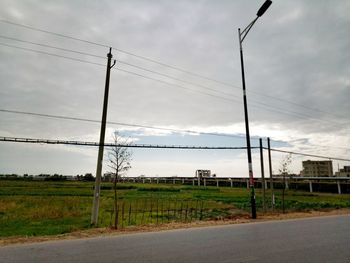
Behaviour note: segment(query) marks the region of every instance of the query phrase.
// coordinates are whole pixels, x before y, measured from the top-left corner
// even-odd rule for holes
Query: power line
[[[106,47],[109,48],[110,46],[108,45],[95,42],[86,40],[79,38],[74,37],[63,34],[58,33],[51,31],[42,29],[35,27],[9,21],[4,19],[0,19],[0,22],[32,30],[57,36],[77,41],[94,45],[102,47]],[[208,80],[218,83],[231,86],[231,84],[230,84],[206,77],[201,75],[181,68],[176,66],[174,66],[143,56],[127,51],[118,48],[112,47],[115,50],[126,54],[132,56],[160,65],[180,71],[184,73]]]
[[[90,56],[98,58],[106,59],[105,57],[89,53],[79,51],[70,49],[63,48],[46,44],[35,42],[29,41],[11,37],[0,35],[0,38],[6,39],[29,44],[38,46],[50,48],[67,52],[69,52],[83,55]]]
[[[82,39],[54,32],[26,25],[9,21],[8,20],[0,19],[0,22],[13,25],[16,26],[32,30],[57,36],[82,42],[89,44],[96,45],[96,46],[105,47],[109,48],[109,46],[107,45],[95,42]]]
[[[107,147],[122,147],[141,148],[164,149],[185,149],[208,150],[243,150],[247,147],[236,147],[214,146],[215,147],[209,146],[195,146],[173,145],[167,145],[145,144],[121,144],[109,143],[105,143],[104,146]],[[58,140],[38,139],[28,138],[10,137],[0,136],[0,141],[9,142],[25,143],[42,144],[58,144],[65,145],[88,146],[92,146],[96,147],[100,144],[96,142]],[[326,159],[344,161],[350,161],[350,159],[340,158],[336,157],[324,156],[311,154],[307,154],[295,152],[276,149],[269,149],[272,151],[292,154]],[[260,147],[252,147],[252,149],[257,149]],[[263,147],[266,151],[269,148]]]
[[[199,74],[184,70],[178,67],[167,64],[126,51],[117,48],[113,48],[114,50],[125,53],[129,55],[137,57],[164,66],[175,69],[179,71],[199,77],[208,80],[227,86],[239,89],[241,89],[240,87],[227,83],[206,77]],[[29,29],[54,35],[74,40],[99,46],[108,47],[108,45],[106,45],[86,40],[57,33],[50,31],[37,28],[5,20],[0,19],[0,22],[22,27]],[[206,89],[223,94],[231,96],[235,96],[233,94],[215,90],[207,87],[203,85],[197,84],[179,79],[165,74],[154,71],[128,63],[121,61],[118,62],[127,65],[160,75],[179,81],[193,85],[199,86]],[[315,111],[338,117],[345,118],[344,116],[341,116],[314,108],[308,107],[304,105],[293,102],[280,98],[278,98],[258,92],[248,91],[254,94],[276,100],[283,101],[307,109]],[[104,58],[104,57],[82,52],[65,49],[44,44],[37,43],[29,41],[21,40],[14,38],[2,36],[4,38],[23,42],[57,49],[65,51],[77,53],[96,57],[100,58]],[[83,62],[78,59],[67,58],[69,59],[78,61]],[[41,51],[35,51],[33,52],[44,53]],[[95,64],[92,62],[86,62],[88,63]],[[48,55],[54,55],[52,54],[46,53]],[[300,116],[300,113],[295,113]]]
[[[162,73],[152,70],[120,60],[116,60],[118,63],[138,69],[155,74],[171,79],[188,84],[200,87],[211,91],[225,95],[237,97],[234,94],[225,92],[215,89],[199,84],[188,81],[166,74]],[[44,47],[50,48],[62,51],[74,53],[98,58],[105,59],[105,57],[85,52],[69,49],[59,47],[41,43],[29,41],[11,37],[0,35],[0,38],[11,40],[19,42],[26,43],[39,46]],[[29,49],[24,48],[7,44],[3,44],[3,45],[7,45],[8,47],[12,47],[20,49],[21,48],[25,50],[32,51],[45,54],[48,55],[56,56],[56,54],[48,53],[41,51]],[[62,57],[67,58],[69,57],[66,57],[62,56]]]
[[[199,150],[243,150],[247,147],[240,147],[210,146],[195,146],[173,145],[167,145],[145,144],[122,144],[108,143],[104,143],[104,147],[115,147],[138,148],[161,149],[187,149],[192,150],[190,149]],[[96,142],[75,141],[57,140],[40,139],[26,138],[10,137],[6,137],[0,136],[0,141],[9,142],[27,143],[40,144],[50,144],[65,145],[88,146],[92,146],[97,147],[101,145]],[[257,147],[251,147],[255,149],[259,147]]]
[[[229,102],[235,102],[240,104],[242,103],[240,100],[231,98],[231,99],[217,95],[212,94],[202,91],[186,87],[158,79],[147,76],[137,73],[126,70],[117,67],[113,69],[115,69],[122,72],[140,77],[161,83],[169,86],[173,86],[179,88],[193,92],[199,93],[208,96],[212,97]],[[52,53],[37,50],[10,45],[4,43],[0,43],[0,45],[4,46],[33,52],[47,55],[66,59],[83,63],[91,64],[104,67],[106,66],[103,64],[93,62],[75,58],[59,55]],[[255,104],[259,104],[263,106],[266,110],[279,113],[296,116],[298,117],[310,119],[310,116],[294,112],[289,111],[266,104],[259,102],[254,102]],[[324,122],[328,122],[322,119],[316,118],[311,117],[312,119]],[[261,108],[261,106],[258,106],[251,103],[251,107]],[[333,122],[339,125],[339,123]]]
[[[279,101],[279,102],[283,101],[282,102],[290,103],[289,104],[304,108],[305,109],[330,115],[335,117],[346,118],[345,116],[332,113],[321,110],[321,109],[309,107],[302,104],[296,103],[285,99],[272,96],[266,94],[258,93],[260,92],[250,91],[249,90],[246,92],[251,93],[260,96],[268,98]]]
[[[205,92],[198,90],[189,88],[176,84],[175,84],[158,79],[142,75],[142,74],[137,73],[126,70],[119,68],[115,68],[113,69],[118,69],[120,71],[137,76],[147,79],[155,81],[168,85],[173,86],[186,90],[203,94],[212,97],[218,98],[222,100],[231,101],[235,101],[232,99],[228,99],[225,97],[223,97]],[[47,55],[66,59],[76,61],[78,62],[91,64],[105,67],[105,65],[103,64],[93,62],[75,58],[65,56],[47,52],[37,50],[33,49],[16,46],[3,43],[0,42],[0,45],[4,46],[33,52]],[[236,102],[241,103],[238,99]]]
[[[120,71],[140,77],[172,86],[186,90],[199,93],[216,98],[227,101],[239,103],[241,104],[241,101],[239,100],[230,99],[216,95],[201,91],[181,86],[181,85],[171,83],[158,79],[150,77],[137,73],[122,69],[116,68]],[[105,65],[103,64],[93,62],[79,59],[60,55],[55,54],[47,52],[31,49],[0,43],[0,45],[24,50],[38,53],[53,56],[70,60],[77,61],[82,63],[86,63],[105,67]],[[314,118],[310,116],[295,112],[287,111],[283,109],[259,102],[253,102],[259,104],[265,107],[268,107],[267,110],[279,113],[298,116],[321,121],[326,122],[325,120]],[[253,104],[251,106],[260,108]],[[339,125],[339,123],[333,122],[335,123]]]
[[[245,137],[239,135],[220,133],[203,132],[191,130],[185,130],[168,128],[146,125],[135,124],[125,123],[119,122],[107,121],[108,124],[115,125],[130,127],[149,129],[167,131],[179,133],[195,134],[212,136],[225,137],[237,138],[241,139],[245,139]],[[78,121],[96,123],[100,124],[100,120],[89,119],[85,118],[71,117],[59,115],[54,115],[39,113],[21,111],[4,109],[0,109],[0,112],[10,113],[17,114],[49,118],[60,119]],[[332,148],[337,148],[346,150],[350,150],[349,148],[334,146],[325,146],[310,144],[312,146]],[[251,140],[257,140],[259,139],[251,136]],[[277,151],[284,152],[281,150],[275,150]],[[312,157],[320,157],[316,156],[312,155]],[[277,140],[271,140],[277,142]],[[293,153],[291,152],[285,152],[288,153]]]
[[[298,112],[287,110],[286,110],[283,108],[278,107],[267,104],[260,101],[252,100],[250,98],[250,105],[251,103],[252,102],[262,106],[270,111],[281,113],[289,115],[293,115],[298,117],[301,118],[312,119],[318,121],[320,121],[326,123],[332,123],[336,125],[341,125],[343,128],[344,123],[340,123],[335,121],[320,119],[322,118],[317,118],[310,115]],[[256,104],[255,107],[257,107]]]
[[[230,98],[228,98],[216,95],[201,91],[181,86],[181,85],[170,83],[162,80],[147,76],[137,73],[122,69],[117,66],[115,69],[119,71],[120,71],[140,77],[161,83],[166,85],[175,86],[175,87],[194,92],[199,93],[212,97],[231,102],[235,102],[241,104],[242,102],[241,100]],[[313,117],[310,115],[305,114],[292,111],[285,110],[285,109],[274,106],[268,105],[268,104],[257,101],[252,101],[254,102],[249,104],[251,105],[249,106],[259,108],[264,108],[269,111],[285,114],[298,117],[301,118],[311,119],[322,122],[327,123],[331,122],[337,125],[343,125],[339,123],[332,121],[328,121],[318,118]],[[218,91],[208,88],[206,88],[216,92]],[[158,74],[163,75],[163,74],[152,72]],[[233,96],[232,94],[229,95]],[[145,70],[148,71],[150,70]]]
[[[218,80],[196,73],[181,68],[177,66],[170,65],[150,58],[117,48],[111,47],[115,50],[131,56],[132,56],[166,67],[188,74],[193,76],[207,80],[236,89],[242,89],[237,85],[233,85],[229,83]],[[47,30],[42,29],[35,27],[9,21],[4,19],[0,19],[0,22],[36,31],[53,35],[73,40],[102,47],[106,47],[108,48],[111,46],[95,42],[62,34]],[[327,112],[316,108],[313,108],[300,104],[281,98],[274,97],[270,95],[267,95],[259,92],[249,91],[247,92],[279,101],[282,101],[310,110],[319,112],[338,117],[345,118],[345,116],[341,116],[336,114]]]
[[[133,124],[117,122],[108,121],[107,123],[109,124],[116,125],[133,127],[137,128],[141,128],[159,130],[175,132],[180,133],[196,134],[203,135],[215,136],[224,137],[230,137],[239,138],[243,139],[243,137],[238,135],[218,133],[214,133],[204,132],[189,130],[184,130],[168,128],[152,126],[147,125]],[[54,115],[38,113],[20,111],[4,109],[0,109],[0,112],[10,113],[34,116],[68,120],[88,122],[96,123],[100,123],[100,121],[98,120],[83,118],[63,116],[61,115]],[[331,149],[332,148],[336,148],[348,150],[350,149],[343,147],[331,146]],[[312,143],[312,146],[325,147],[330,147],[330,146],[313,145]],[[258,140],[259,139],[253,137],[250,139],[254,140]]]
[[[239,100],[230,99],[216,95],[201,91],[184,87],[180,85],[171,83],[158,79],[146,76],[141,74],[118,68],[119,70],[129,74],[155,81],[168,85],[174,86],[181,89],[188,90],[227,101],[235,102],[240,104],[243,103]],[[338,125],[340,125],[339,123],[332,121],[327,121],[319,118],[315,118],[309,115],[291,111],[289,111],[257,101],[252,101],[256,104],[262,105],[265,109],[279,113],[298,116],[299,117],[303,117],[308,119],[312,119],[324,122],[332,122]],[[63,58],[84,63],[86,63],[105,67],[105,65],[98,63],[93,62],[75,58],[64,56],[42,51],[26,48],[16,46],[2,43],[0,45],[25,50],[56,57]],[[234,96],[233,94],[222,92],[216,90],[211,88],[186,81],[164,74],[154,71],[138,66],[128,63],[121,61],[118,62],[120,63],[140,69],[156,74],[170,78],[179,81],[204,88],[212,91],[226,95]],[[71,52],[92,56],[100,58],[104,58],[104,57],[96,55],[78,51],[56,47],[44,44],[35,43],[33,42],[15,39],[27,43],[31,43],[66,51]],[[14,39],[16,38],[3,37],[9,39]],[[252,107],[260,107],[253,104]]]
[[[184,130],[168,128],[152,126],[136,124],[130,124],[126,123],[116,122],[107,121],[108,124],[124,126],[140,128],[159,130],[175,132],[180,133],[197,134],[202,135],[206,135],[224,137],[231,137],[244,139],[244,137],[238,135],[228,134],[218,133],[202,132],[190,130]],[[100,120],[96,120],[84,118],[71,117],[59,115],[54,115],[38,113],[29,112],[12,110],[4,109],[0,109],[0,112],[12,113],[16,114],[29,115],[34,116],[51,118],[68,120],[79,121],[89,122],[96,123],[100,123]],[[257,140],[256,138],[252,137],[251,139],[253,140]]]
[[[146,71],[151,73],[155,74],[171,79],[182,82],[188,84],[200,87],[211,91],[225,95],[237,97],[234,94],[225,92],[211,88],[206,86],[188,81],[177,78],[167,74],[165,74],[152,70],[139,66],[129,63],[123,61],[117,60],[120,64],[122,64]]]
[[[208,96],[213,97],[226,101],[241,103],[241,101],[232,99],[228,99],[228,98],[217,95],[212,94],[202,91],[194,89],[193,89],[176,84],[161,80],[162,79],[159,79],[147,76],[134,72],[123,69],[122,69],[117,66],[116,68],[115,66],[115,70],[123,72],[129,74],[144,78],[150,80],[158,82],[169,86],[173,86],[179,88],[193,92],[203,94]]]
[[[103,64],[93,62],[80,59],[56,54],[43,51],[27,48],[11,45],[3,43],[0,42],[0,45],[13,48],[19,49],[27,51],[35,52],[36,53],[43,54],[56,57],[62,58],[66,59],[83,63],[86,63],[101,66],[105,67],[105,65]]]
[[[326,159],[334,160],[345,161],[350,161],[350,159],[341,158],[335,157],[325,156],[310,154],[306,154],[297,152],[282,150],[275,149],[271,149],[271,151],[273,151],[278,152],[291,154],[304,156],[311,157]],[[269,148],[263,147],[266,150]]]

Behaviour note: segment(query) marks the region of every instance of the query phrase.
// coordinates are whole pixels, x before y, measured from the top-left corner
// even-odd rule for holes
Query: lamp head
[[[257,13],[257,16],[260,17],[263,15],[272,3],[272,1],[270,0],[266,0],[262,6],[260,8]]]

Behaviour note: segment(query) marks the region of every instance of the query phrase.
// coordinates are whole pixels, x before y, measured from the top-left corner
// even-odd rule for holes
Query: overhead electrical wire
[[[177,66],[170,65],[150,58],[117,48],[111,47],[115,50],[126,54],[132,56],[166,67],[200,78],[214,82],[223,85],[228,86],[232,88],[241,89],[241,87],[233,85],[229,83],[210,78],[206,76],[183,69]],[[1,23],[9,24],[15,26],[24,28],[35,31],[53,35],[85,43],[97,46],[109,48],[110,46],[108,45],[87,40],[62,34],[47,30],[31,26],[18,23],[3,19],[0,19]],[[259,92],[249,91],[248,89],[248,93],[250,93],[265,97],[272,99],[289,103],[296,106],[302,107],[306,109],[342,118],[346,118],[345,116],[341,116],[337,114],[331,113],[315,108],[309,107],[305,105],[300,104],[281,98],[274,97],[270,95],[264,94]]]
[[[234,96],[233,94],[219,91],[205,86],[172,77],[172,76],[144,68],[133,64],[118,60],[117,62],[122,64],[146,71],[155,74],[169,78],[178,81],[210,90],[211,91],[221,93],[230,96]],[[0,35],[0,38],[8,39],[40,46],[47,47],[68,52],[71,52],[95,57],[105,59],[105,57],[99,56],[92,54],[84,52],[52,46],[52,45],[43,44],[35,42],[27,41],[15,38]],[[93,64],[101,66],[106,66],[103,64],[97,63],[79,59],[69,57],[55,54],[37,50],[26,48],[0,43],[0,45],[31,51],[47,55],[61,57],[59,58],[64,58],[81,62]],[[228,99],[203,92],[196,90],[186,88],[176,84],[170,83],[157,79],[149,77],[133,72],[117,68],[121,71],[141,77],[160,82],[164,84],[177,86],[177,87],[190,90],[194,92],[198,92],[207,95],[216,97],[222,99],[228,100]],[[269,105],[265,103],[258,101],[250,100],[257,104],[263,105],[263,106],[274,109],[278,109],[280,113],[291,113],[300,116],[322,121],[329,122],[324,120],[315,118],[310,115],[305,114],[291,111],[286,112],[285,109],[277,108],[279,107]],[[340,125],[341,124],[336,122],[330,121],[336,124]],[[236,102],[241,103],[238,99]]]
[[[136,148],[140,148],[163,149],[186,149],[209,150],[243,150],[248,147],[241,147],[219,146],[198,146],[176,145],[168,145],[146,144],[134,144],[136,143],[126,144],[104,143],[103,145],[106,147],[117,147]],[[65,145],[88,146],[93,146],[97,147],[101,145],[96,142],[74,141],[61,140],[43,139],[24,138],[12,137],[8,137],[0,136],[0,141],[9,142],[27,143],[42,144],[60,144]],[[253,149],[256,149],[260,147],[250,147]]]
[[[29,48],[19,47],[20,46],[10,45],[5,43],[1,43],[0,41],[0,45],[13,48],[18,49],[24,50],[41,54],[49,55],[50,56],[62,58],[66,59],[83,63],[91,64],[105,67],[105,65],[100,63],[97,63],[89,61],[76,58],[60,55],[48,52],[37,50]]]
[[[145,144],[122,144],[108,143],[104,143],[104,147],[125,147],[142,148],[165,149],[186,149],[209,150],[242,150],[247,148],[245,147],[208,146],[197,146],[175,145],[167,145]],[[0,141],[9,142],[25,143],[48,144],[61,144],[65,145],[88,146],[99,146],[100,144],[96,142],[74,141],[61,140],[43,139],[25,138],[0,136]],[[313,157],[332,160],[346,161],[350,161],[350,159],[341,158],[335,157],[325,156],[288,151],[270,148],[271,152],[272,151],[304,156],[309,157]],[[260,147],[250,147],[253,149],[257,149]],[[268,151],[268,148],[264,147],[262,148]]]
[[[184,80],[165,74],[152,70],[147,69],[143,67],[138,66],[133,64],[118,60],[115,60],[118,62],[124,65],[126,65],[135,68],[140,69],[144,71],[159,75],[164,77],[178,81],[195,86],[197,86],[213,92],[220,93],[224,95],[229,96],[237,97],[237,96],[231,93],[224,92],[219,90],[208,87],[204,85],[199,84]]]
[[[223,137],[229,137],[242,139],[246,139],[244,135],[239,135],[222,133],[206,132],[197,131],[191,130],[176,129],[170,128],[160,127],[148,125],[134,124],[118,122],[108,121],[105,123],[112,125],[116,125],[128,127],[132,127],[145,129],[149,129],[167,131],[179,133],[195,134],[202,135],[214,136]],[[49,118],[60,119],[78,121],[96,123],[100,124],[99,120],[90,119],[86,118],[72,117],[60,115],[56,115],[30,112],[14,110],[4,109],[0,109],[0,112],[10,113],[17,114]],[[333,146],[322,146],[318,145],[310,144],[310,146],[324,147],[331,148],[337,148],[345,150],[350,150],[349,148]],[[260,140],[252,135],[251,140]],[[270,141],[277,142],[283,142],[285,141],[280,141],[272,139]],[[287,143],[293,143],[291,142],[285,142]]]
[[[196,86],[209,90],[213,92],[220,93],[227,96],[231,96],[238,97],[234,95],[235,94],[220,91],[220,90],[215,89],[199,84],[177,78],[167,74],[162,73],[152,70],[120,60],[116,60],[116,62],[124,65],[128,66],[148,72],[168,78],[174,80],[178,81],[195,86]],[[89,53],[79,51],[70,49],[63,48],[46,44],[36,42],[28,41],[16,38],[0,35],[0,38],[6,39],[29,44],[50,48],[63,51],[89,56],[104,59],[106,59],[106,57],[101,56]],[[7,44],[2,44],[11,47],[18,48],[22,48],[20,47]],[[49,55],[53,55],[55,54],[49,53],[43,53]],[[38,52],[42,52],[43,51],[31,50],[32,51]]]
[[[133,72],[120,68],[118,66],[114,68],[117,72],[118,71],[126,73],[140,77],[154,81],[165,84],[169,86],[173,86],[179,88],[193,92],[194,92],[217,98],[226,101],[233,102],[233,101],[241,104],[242,103],[241,101],[237,99],[237,100],[230,98],[223,97],[218,95],[211,94],[206,92],[195,89],[193,89],[176,84],[172,83],[159,79],[147,76],[134,72]]]
[[[113,68],[125,73],[130,74],[147,79],[186,90],[202,94],[220,99],[225,101],[234,102],[241,104],[242,102],[241,100],[230,98],[228,98],[217,95],[212,94],[195,89],[190,88],[186,87],[159,79],[147,76],[134,72],[129,71],[124,69],[117,67]],[[273,106],[259,102],[259,100],[249,104],[252,107],[261,108],[260,104],[267,110],[279,113],[286,114],[309,119],[312,118],[312,119],[324,122],[329,122],[322,119],[312,117],[301,113],[293,112]],[[13,48],[20,49],[33,52],[47,55],[62,58],[79,62],[84,63],[96,65],[100,66],[105,67],[105,65],[100,63],[93,62],[76,58],[60,55],[43,51],[27,48],[11,45],[3,43],[0,43],[0,45]],[[153,72],[157,74],[165,75],[154,71]],[[334,122],[339,125],[343,125],[342,124]],[[69,50],[72,52],[76,52],[77,51]]]
[[[0,22],[28,29],[35,31],[36,31],[53,35],[65,38],[70,39],[81,42],[98,46],[102,47],[106,47],[109,48],[109,46],[107,45],[91,41],[85,40],[83,39],[70,36],[64,34],[56,33],[52,31],[41,29],[34,27],[18,23],[3,19],[0,19]]]
[[[118,69],[118,72],[119,71],[137,76],[147,79],[155,81],[168,85],[177,87],[186,90],[203,94],[209,96],[228,101],[235,101],[232,99],[228,99],[228,98],[212,94],[195,89],[193,89],[176,84],[168,82],[158,79],[147,76],[141,74],[116,67],[112,69]],[[0,42],[0,45],[4,46],[33,52],[47,55],[62,58],[79,62],[84,63],[96,65],[104,67],[106,66],[103,64],[89,61],[71,57],[56,54],[43,51],[36,50],[34,49],[21,47],[13,45],[6,44]],[[241,101],[237,100],[236,101],[236,102],[241,103]]]
[[[79,51],[70,49],[63,48],[46,44],[42,43],[34,42],[16,38],[0,35],[0,38],[14,41],[19,42],[25,43],[38,46],[50,48],[67,52],[69,52],[93,57],[105,59],[106,57],[89,53]]]
[[[195,134],[204,135],[227,137],[232,137],[236,138],[245,139],[245,136],[236,135],[232,134],[217,133],[209,132],[203,132],[191,130],[185,130],[168,128],[145,125],[125,123],[119,122],[107,121],[106,123],[114,125],[126,126],[129,127],[141,128],[159,130],[181,133]],[[88,122],[97,123],[101,123],[101,121],[99,120],[89,119],[85,118],[71,117],[59,115],[55,115],[39,113],[30,112],[4,109],[0,109],[0,112],[10,113],[35,116],[51,118],[68,120]],[[259,139],[253,137],[251,139],[257,140]]]
[[[279,152],[284,153],[292,154],[295,155],[299,155],[308,157],[312,157],[326,159],[333,160],[346,161],[350,161],[350,159],[341,158],[335,157],[325,156],[312,154],[308,154],[297,152],[290,151],[284,150],[275,149],[271,149],[271,151]],[[266,150],[269,148],[263,147]]]
[[[99,43],[83,39],[62,34],[47,30],[42,29],[35,27],[22,24],[3,19],[0,19],[0,22],[32,30],[57,36],[85,43],[107,48],[111,47],[108,45]],[[118,48],[112,47],[115,50],[126,54],[132,56],[160,65],[180,71],[184,73],[198,77],[218,83],[228,85],[232,85],[230,84],[213,79],[207,77],[184,69],[179,68],[181,67],[174,66],[143,56],[127,51]]]

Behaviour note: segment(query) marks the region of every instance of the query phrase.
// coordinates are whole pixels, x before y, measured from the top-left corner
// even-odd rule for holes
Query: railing
[[[326,192],[337,192],[338,194],[345,193],[350,193],[350,177],[312,177],[290,176],[286,176],[285,178],[278,176],[280,177],[273,177],[274,188],[283,188],[283,183],[286,189],[292,188],[302,190],[308,190],[311,192],[315,191]],[[221,178],[220,177],[214,178],[203,178],[199,179],[194,177],[121,177],[121,182],[149,183],[153,183],[157,184],[161,183],[170,184],[180,184],[198,186],[234,187],[245,187],[249,188],[249,179],[243,177]],[[264,181],[262,178],[255,178],[255,187],[261,188],[264,183],[266,190],[269,186],[271,179],[266,177]]]

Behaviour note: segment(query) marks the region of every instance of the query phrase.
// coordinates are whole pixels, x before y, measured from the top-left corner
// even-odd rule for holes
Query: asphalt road
[[[10,246],[0,248],[0,263],[33,262],[65,262],[83,263],[118,262],[124,263],[133,262],[149,262],[156,263],[160,262],[201,263],[213,262],[217,263],[226,262],[267,262],[271,263],[292,262],[315,262],[350,263],[350,215],[342,215],[304,219],[233,225],[177,230],[152,233],[145,233],[133,234],[111,237],[103,237],[75,240],[69,240]]]

